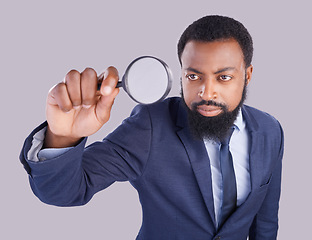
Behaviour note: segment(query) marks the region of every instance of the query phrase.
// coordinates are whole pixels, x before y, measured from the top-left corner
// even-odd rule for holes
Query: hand
[[[119,88],[115,88],[119,79],[117,69],[113,67],[109,67],[98,78],[96,73],[92,68],[87,68],[81,73],[75,70],[68,72],[64,81],[56,85],[50,90],[47,98],[46,111],[46,115],[48,123],[48,127],[45,140],[44,147],[55,147],[53,148],[73,146],[83,137],[89,136],[98,131],[109,119],[112,106],[115,98],[119,92]],[[102,81],[100,91],[97,90],[98,81]]]

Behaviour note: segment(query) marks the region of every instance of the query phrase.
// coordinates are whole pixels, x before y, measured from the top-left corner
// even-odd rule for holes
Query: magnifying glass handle
[[[118,88],[122,87],[122,81],[118,81],[117,86],[116,84],[116,88]]]
[[[116,88],[118,88],[122,87],[122,81],[118,81],[118,84],[117,82]],[[102,82],[98,82],[97,89],[99,91],[101,87]]]

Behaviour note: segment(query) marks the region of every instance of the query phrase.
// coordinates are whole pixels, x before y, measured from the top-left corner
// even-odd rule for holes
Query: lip
[[[202,115],[206,117],[213,117],[219,115],[222,111],[222,109],[221,108],[216,106],[201,105],[197,107],[197,111]]]

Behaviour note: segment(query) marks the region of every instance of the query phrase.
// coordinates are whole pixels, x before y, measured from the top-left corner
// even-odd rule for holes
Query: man
[[[118,80],[117,70],[111,66],[101,76],[103,82],[99,93],[97,89],[97,73],[92,69],[85,69],[82,73],[72,70],[65,76],[65,81],[55,86],[49,93],[47,100],[47,122],[35,129],[26,140],[20,158],[30,177],[30,183],[34,192],[43,202],[60,206],[72,206],[86,204],[95,193],[107,187],[116,181],[129,181],[138,191],[143,211],[142,227],[136,239],[193,239],[229,239],[234,240],[251,239],[263,240],[276,239],[278,224],[278,209],[281,180],[281,164],[283,152],[283,132],[277,120],[267,114],[243,104],[246,94],[246,88],[251,79],[253,67],[251,63],[253,51],[252,40],[248,32],[242,24],[231,18],[219,16],[208,16],[200,19],[189,26],[182,35],[178,44],[178,54],[181,65],[182,98],[170,98],[160,103],[137,106],[129,117],[112,133],[101,142],[96,142],[85,148],[86,138],[101,128],[104,123],[108,121],[111,107],[119,91],[115,87]]]

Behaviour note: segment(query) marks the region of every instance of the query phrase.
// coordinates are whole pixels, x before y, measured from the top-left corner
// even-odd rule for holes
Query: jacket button
[[[214,239],[216,240],[220,240],[221,238],[222,237],[218,236]]]

